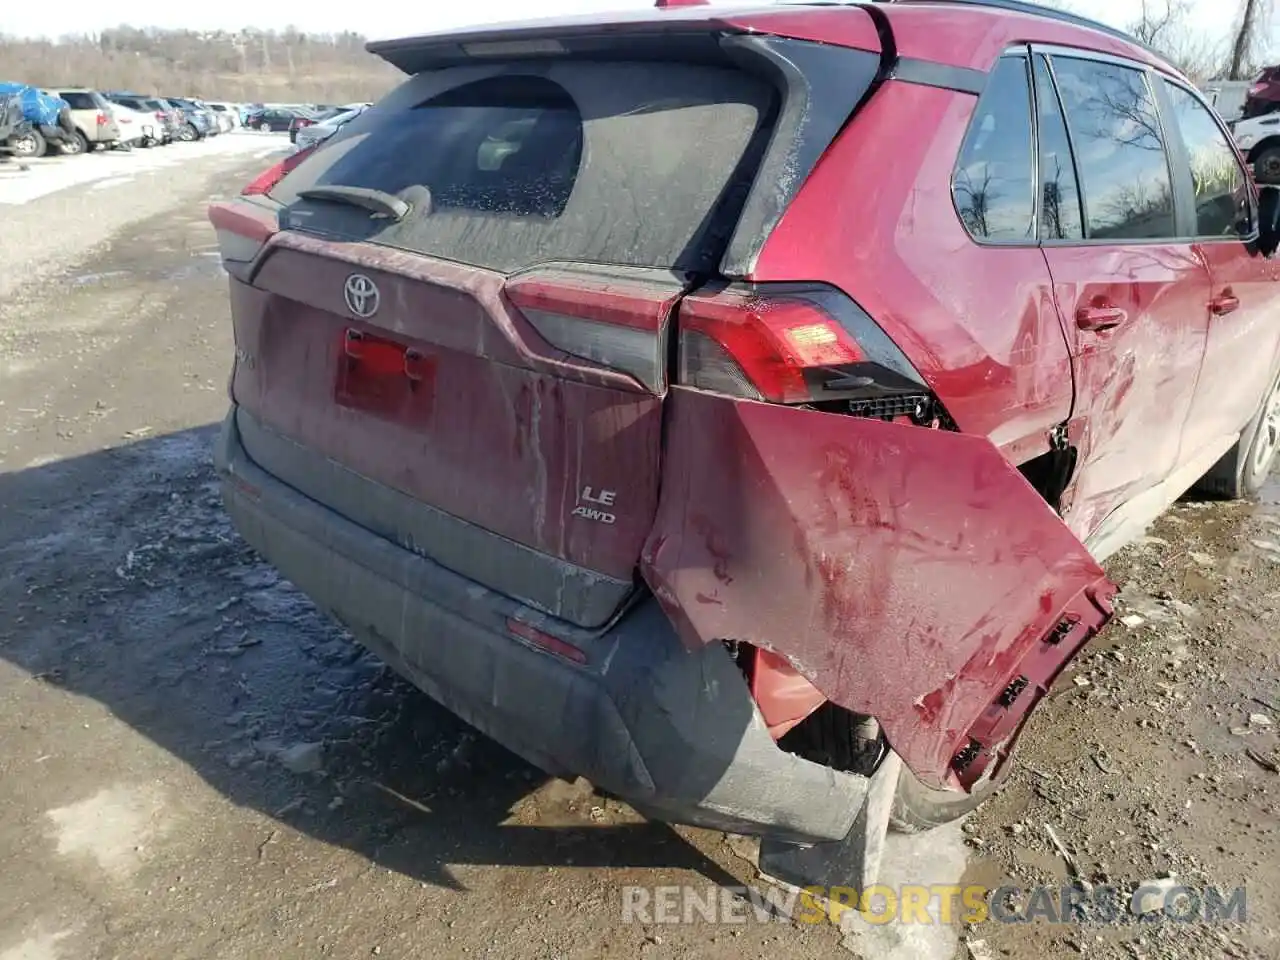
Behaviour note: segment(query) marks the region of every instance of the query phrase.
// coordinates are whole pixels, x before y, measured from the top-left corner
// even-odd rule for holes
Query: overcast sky
[[[211,0],[181,4],[172,0],[64,0],[50,9],[29,0],[0,0],[0,35],[47,36],[63,33],[93,31],[121,24],[170,28],[233,29],[250,26],[266,29],[280,29],[291,25],[308,32],[355,31],[374,38],[413,34],[466,25],[559,14],[651,6],[651,0],[469,0],[460,3],[435,0],[414,4],[399,0],[361,0],[357,2],[322,2],[303,5],[245,0]],[[1231,28],[1238,0],[1194,0],[1193,28],[1215,37],[1224,37]],[[1075,11],[1121,27],[1133,20],[1143,0],[1066,0]]]

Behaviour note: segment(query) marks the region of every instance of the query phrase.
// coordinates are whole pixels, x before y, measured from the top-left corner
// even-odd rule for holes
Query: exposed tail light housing
[[[246,280],[256,257],[266,243],[279,229],[278,213],[258,202],[231,200],[215,202],[209,206],[208,215],[217,235],[223,266],[235,278]]]
[[[505,294],[543,338],[553,346],[569,354],[629,375],[650,391],[661,396],[666,390],[667,342],[666,335],[671,314],[683,291],[679,282],[667,274],[634,271],[620,272],[604,267],[593,269],[548,268],[514,276],[505,285]]]
[[[266,170],[243,188],[240,194],[245,196],[268,195],[273,188],[278,185],[285,176],[298,166],[314,152],[316,144],[287,157]]]
[[[865,311],[836,288],[814,284],[734,284],[697,292],[681,301],[679,312],[678,376],[681,383],[704,390],[775,403],[831,405],[833,409],[885,419],[907,419],[923,425],[941,426],[950,424],[924,380],[902,352]]]

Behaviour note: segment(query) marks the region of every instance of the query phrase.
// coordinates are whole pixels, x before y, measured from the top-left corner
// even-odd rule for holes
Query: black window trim
[[[1042,246],[1046,243],[1062,245],[1083,241],[1087,228],[1087,204],[1074,141],[1071,135],[1065,104],[1062,99],[1051,56],[1035,50],[1035,45],[1030,45],[1030,59],[1032,86],[1033,118],[1035,138],[1037,181],[1037,213],[1042,206],[1044,184],[1040,177],[1040,159],[1039,94],[1035,67],[1037,60],[1043,59],[1049,78],[1050,89],[1047,93],[1058,106],[1058,114],[1062,120],[1071,166],[1071,172],[1075,181],[1080,217],[1081,238],[1046,240],[1037,229],[1037,245]]]
[[[1187,235],[1181,239],[1187,242],[1222,244],[1231,243],[1252,244],[1259,238],[1259,224],[1258,205],[1255,186],[1240,158],[1234,139],[1220,117],[1199,92],[1167,75],[1161,74],[1159,78],[1162,82],[1155,85],[1160,109],[1168,114],[1169,122],[1165,124],[1166,136],[1176,151],[1183,172],[1175,186],[1190,209],[1190,215],[1186,223],[1180,223],[1180,227]],[[1194,183],[1191,178],[1190,153],[1180,128],[1176,122],[1172,105],[1165,89],[1166,84],[1187,94],[1207,111],[1230,148],[1249,197],[1251,232],[1244,236],[1205,235],[1199,234],[1194,193]]]
[[[1039,142],[1034,96],[1033,75],[1029,44],[1019,44],[1005,49],[993,60],[991,68],[987,75],[987,85],[977,95],[977,103],[963,134],[950,179],[949,185],[953,208],[966,235],[978,246],[1000,248],[1035,248],[1039,246],[1040,197]],[[975,237],[966,226],[957,201],[956,186],[965,147],[968,141],[982,96],[990,86],[1000,62],[1005,59],[1022,59],[1026,73],[1028,95],[1029,127],[1031,136],[1032,184],[1033,189],[1030,234],[1027,239],[1005,240]]]
[[[1181,194],[1162,109],[1163,99],[1157,92],[1152,75],[1157,72],[1162,77],[1167,76],[1161,71],[1156,71],[1149,64],[1092,50],[1054,44],[1031,43],[1031,54],[1043,53],[1048,61],[1053,82],[1061,104],[1064,122],[1077,172],[1077,182],[1080,193],[1085,237],[1069,240],[1042,240],[1038,245],[1048,247],[1130,246],[1163,246],[1190,242],[1183,236],[1152,238],[1095,238],[1089,236],[1088,193],[1084,178],[1080,175],[1075,142],[1076,136],[1072,128],[1071,119],[1062,100],[1054,63],[1055,58],[1083,60],[1104,63],[1132,70],[1142,75],[1156,109],[1157,118],[1161,128],[1166,164],[1171,186],[1175,229],[1180,233],[1186,197]]]

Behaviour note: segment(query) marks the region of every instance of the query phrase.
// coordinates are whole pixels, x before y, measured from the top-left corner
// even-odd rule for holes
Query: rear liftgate
[[[865,883],[873,878],[897,779],[897,757],[928,787],[969,791],[995,777],[1032,709],[1076,653],[1111,618],[1115,586],[1037,492],[987,439],[954,432],[931,397],[905,394],[916,374],[865,313],[834,291],[769,298],[764,284],[746,298],[729,292],[687,298],[680,310],[682,386],[672,386],[666,406],[666,445],[659,513],[643,554],[643,573],[689,648],[713,642],[743,642],[782,659],[838,706],[877,719],[892,750],[873,778],[866,806],[846,841],[801,848],[766,841],[761,854],[765,872],[798,883]],[[847,383],[858,383],[861,399],[839,405],[825,402]],[[826,409],[847,409],[862,416],[797,407],[806,395]]]

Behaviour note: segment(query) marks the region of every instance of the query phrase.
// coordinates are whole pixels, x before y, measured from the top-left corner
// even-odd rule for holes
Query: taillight
[[[104,112],[100,111],[96,117],[96,124],[99,126],[105,126],[110,120],[109,116]]]
[[[156,119],[162,122],[166,119],[166,114],[162,111],[156,111],[155,114]]]
[[[652,392],[662,394],[666,387],[666,331],[671,312],[682,291],[680,284],[668,275],[617,274],[606,267],[578,270],[559,268],[538,270],[511,278],[504,287],[506,295],[545,340],[564,352],[632,376]]]
[[[290,172],[303,162],[315,149],[314,145],[289,156],[266,170],[242,189],[241,194],[246,196],[259,195],[267,195]]]
[[[697,292],[682,301],[679,310],[678,374],[680,382],[703,390],[785,404],[831,403],[850,413],[936,425],[948,422],[917,370],[868,314],[841,292],[828,286],[789,284],[744,284]]]

